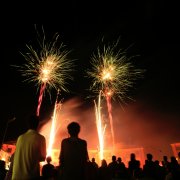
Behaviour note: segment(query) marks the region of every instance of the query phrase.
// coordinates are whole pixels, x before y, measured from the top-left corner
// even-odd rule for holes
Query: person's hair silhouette
[[[34,115],[31,115],[27,122],[28,126],[29,129],[33,129],[36,130],[38,128],[39,122],[40,121],[38,116]]]
[[[67,126],[68,132],[70,135],[71,136],[76,136],[74,137],[78,136],[78,135],[80,131],[80,125],[76,122],[72,122]]]

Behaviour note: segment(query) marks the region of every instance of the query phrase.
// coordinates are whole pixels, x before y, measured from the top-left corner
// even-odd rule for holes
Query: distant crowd
[[[180,180],[180,151],[178,154],[178,159],[173,156],[168,159],[168,157],[163,155],[161,163],[157,160],[153,161],[153,155],[147,153],[145,163],[141,169],[140,165],[140,161],[136,159],[135,153],[131,153],[129,161],[127,167],[124,163],[120,157],[112,156],[112,160],[109,164],[104,158],[101,162],[100,167],[95,160],[95,158],[88,160],[85,166],[85,173],[84,180]],[[43,165],[41,171],[41,176],[36,180],[59,180],[63,179],[63,167],[59,166],[55,166],[51,163],[52,159],[49,155],[46,159],[46,164]],[[12,169],[6,170],[5,167],[5,161],[0,160],[0,180],[12,180]],[[27,179],[22,179],[25,180]]]
[[[76,122],[71,122],[67,127],[68,133],[68,137],[62,140],[61,145],[59,159],[59,166],[56,167],[51,163],[52,161],[51,157],[46,155],[46,142],[45,137],[38,133],[37,129],[39,122],[39,118],[36,116],[32,116],[29,120],[29,128],[26,133],[19,136],[16,145],[16,149],[14,153],[11,158],[11,162],[8,172],[5,168],[5,161],[0,160],[0,180],[180,180],[180,152],[178,153],[178,157],[168,157],[164,155],[161,162],[153,159],[153,155],[149,153],[146,155],[146,159],[142,168],[140,161],[136,159],[136,155],[133,153],[130,154],[128,165],[126,166],[120,157],[112,156],[112,160],[109,164],[104,158],[101,162],[100,167],[96,162],[95,158],[89,159],[87,148],[87,142],[84,140],[78,137],[80,130],[80,125]],[[43,165],[40,173],[40,162],[46,161],[47,163]]]

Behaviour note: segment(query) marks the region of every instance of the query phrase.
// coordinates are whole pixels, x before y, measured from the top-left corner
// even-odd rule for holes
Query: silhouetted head
[[[113,162],[116,161],[116,156],[114,155],[113,154],[112,159]]]
[[[28,120],[28,128],[31,129],[37,130],[36,129],[38,128],[39,122],[39,117],[35,115],[31,115],[29,119]]]
[[[0,160],[0,170],[6,169],[5,168],[5,161],[4,160]]]
[[[76,122],[72,122],[67,126],[68,132],[70,135],[71,136],[78,136],[78,135],[80,131],[80,125]]]
[[[95,162],[95,158],[93,156],[92,161],[93,162]]]
[[[130,155],[130,159],[133,160],[137,159],[136,158],[134,153],[131,153]]]
[[[178,163],[175,157],[176,156],[171,156],[171,163],[176,164]]]
[[[47,163],[50,163],[52,160],[51,156],[48,156],[46,159]]]
[[[149,153],[147,155],[147,160],[152,161],[153,157],[153,155]]]
[[[104,158],[101,162],[101,167],[107,167],[107,163],[105,159]]]
[[[118,157],[117,160],[120,164],[122,162],[122,158],[120,157]]]
[[[166,161],[168,160],[168,157],[167,156],[163,156],[163,160]]]

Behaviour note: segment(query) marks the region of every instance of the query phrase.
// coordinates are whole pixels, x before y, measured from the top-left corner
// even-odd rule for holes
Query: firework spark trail
[[[52,121],[50,133],[49,139],[49,143],[48,148],[47,155],[52,157],[52,154],[51,154],[54,141],[55,135],[55,129],[56,131],[55,127],[56,129],[57,114],[59,103],[56,101],[58,100],[56,100],[53,113]]]
[[[47,152],[47,156],[51,156],[52,158],[51,154],[52,148],[54,141],[54,135],[56,120],[56,109],[57,103],[56,101],[54,108],[52,120],[51,128],[50,132],[49,143]]]
[[[39,116],[40,109],[41,105],[44,92],[44,91],[46,87],[46,83],[44,83],[41,85],[40,92],[38,102],[37,110],[36,115]]]
[[[105,127],[103,128],[102,118],[101,113],[101,91],[100,91],[98,99],[98,103],[97,105],[95,101],[94,100],[95,108],[96,123],[98,135],[99,141],[99,156],[100,160],[104,159],[104,139]]]
[[[56,131],[56,124],[58,117],[58,113],[61,109],[61,105],[62,105],[60,101],[58,104],[58,96],[59,92],[58,91],[56,101],[54,107],[53,115],[52,120],[50,133],[49,142],[47,153],[47,156],[51,156],[52,158],[52,149],[55,137]]]

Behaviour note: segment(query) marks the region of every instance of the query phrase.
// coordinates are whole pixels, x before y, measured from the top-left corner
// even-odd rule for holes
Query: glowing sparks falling
[[[66,57],[69,53],[69,51],[63,50],[64,45],[62,43],[58,46],[58,41],[59,35],[55,35],[54,39],[49,43],[45,43],[45,36],[43,39],[42,44],[40,44],[41,49],[40,51],[36,51],[31,47],[33,46],[27,46],[29,53],[23,54],[24,58],[25,58],[26,62],[23,66],[15,66],[19,68],[18,69],[26,79],[25,81],[31,82],[35,82],[35,83],[39,88],[40,86],[40,91],[37,110],[37,115],[39,115],[40,108],[42,101],[42,99],[45,89],[49,92],[51,88],[59,89],[62,91],[68,91],[66,87],[67,81],[67,79],[72,79],[71,75],[70,75],[72,71],[72,61],[71,61]]]
[[[96,93],[98,93],[102,90],[102,94],[106,99],[108,112],[110,123],[111,132],[113,145],[113,150],[114,148],[114,143],[115,145],[114,136],[114,132],[112,114],[112,110],[111,99],[117,97],[119,98],[121,102],[125,102],[124,101],[127,97],[127,92],[129,88],[133,86],[135,80],[142,75],[142,70],[138,69],[135,69],[133,65],[129,62],[129,60],[126,56],[126,52],[120,52],[122,51],[114,52],[117,47],[117,42],[114,46],[104,47],[103,51],[101,52],[98,48],[98,53],[92,57],[91,62],[92,66],[92,70],[88,71],[88,75],[93,79],[93,83],[91,87],[90,86],[90,90]]]
[[[96,124],[98,133],[99,143],[99,156],[100,160],[104,159],[104,134],[106,126],[106,125],[103,127],[101,112],[101,93],[100,91],[98,99],[98,103],[97,105],[95,101],[94,100],[95,108]]]
[[[53,113],[51,127],[50,132],[49,143],[47,152],[47,156],[51,156],[52,158],[52,149],[55,137],[57,124],[56,125],[57,119],[59,120],[58,114],[61,112],[59,112],[61,109],[62,104],[60,101],[58,104],[57,98],[56,100]],[[58,99],[58,95],[57,93],[57,97]]]

